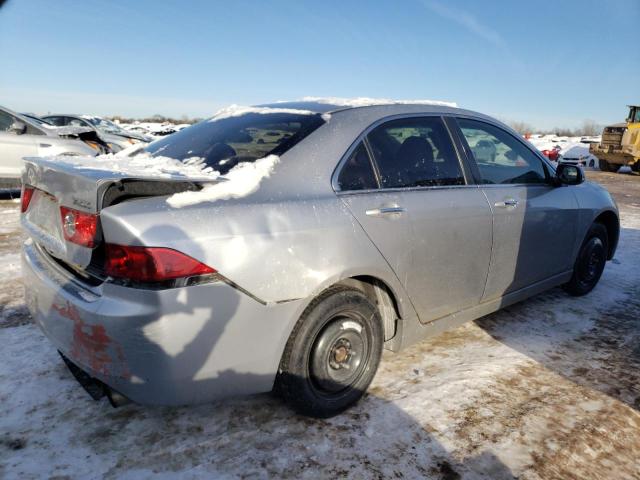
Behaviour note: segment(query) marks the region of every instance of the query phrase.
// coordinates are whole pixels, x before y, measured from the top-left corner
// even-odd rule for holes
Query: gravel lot
[[[148,477],[187,478],[347,478],[532,479],[640,479],[640,188],[640,176],[588,172],[591,179],[606,185],[620,205],[623,229],[616,259],[609,263],[599,286],[588,297],[571,298],[558,288],[398,353],[385,352],[382,366],[366,398],[354,408],[331,420],[312,420],[296,416],[269,394],[189,408],[150,408],[131,405],[113,410],[105,401],[94,403],[66,370],[52,346],[30,321],[24,305],[20,279],[18,203],[6,200],[0,202],[0,414],[0,478],[144,478]]]

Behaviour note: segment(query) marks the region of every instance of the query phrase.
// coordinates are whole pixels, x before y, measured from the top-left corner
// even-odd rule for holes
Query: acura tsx
[[[319,100],[232,109],[148,145],[124,160],[112,155],[83,164],[81,159],[28,158],[23,173],[22,224],[28,235],[22,253],[28,305],[33,317],[75,375],[95,399],[107,395],[111,402],[172,405],[208,402],[223,397],[276,390],[298,413],[322,417],[338,414],[361,397],[375,375],[383,348],[398,352],[413,343],[556,286],[563,286],[570,295],[584,295],[594,288],[617,245],[619,230],[618,209],[606,189],[586,181],[579,165],[553,165],[515,131],[486,115],[442,104],[396,102],[357,106]]]

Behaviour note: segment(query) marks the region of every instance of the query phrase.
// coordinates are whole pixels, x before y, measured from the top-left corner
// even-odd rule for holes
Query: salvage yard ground
[[[113,410],[105,401],[94,403],[71,376],[50,343],[31,322],[25,309],[20,278],[18,202],[0,201],[0,469],[0,478],[145,478],[157,474],[171,479],[179,472],[181,478],[346,478],[535,479],[640,479],[640,177],[588,171],[588,177],[607,186],[620,205],[622,225],[621,241],[615,259],[607,264],[601,283],[588,297],[571,298],[558,288],[419,344],[399,354],[385,353],[381,367],[367,396],[354,408],[330,420],[314,420],[297,416],[269,394],[186,408],[153,408],[131,405]],[[554,248],[554,238],[549,238],[547,247]]]

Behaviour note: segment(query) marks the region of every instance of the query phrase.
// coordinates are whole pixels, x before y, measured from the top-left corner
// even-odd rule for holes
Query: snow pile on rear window
[[[275,155],[270,155],[252,162],[246,162],[238,164],[225,175],[221,177],[219,182],[214,184],[205,185],[202,190],[196,192],[190,191],[178,193],[171,196],[167,199],[167,203],[174,208],[179,208],[204,202],[213,202],[219,200],[244,197],[257,191],[262,180],[270,176],[275,166],[279,161],[279,157]]]
[[[65,155],[45,158],[56,165],[63,164],[71,166],[75,169],[82,171],[91,170],[106,171],[112,173],[116,176],[144,178],[186,178],[198,180],[210,180],[218,178],[221,174],[205,164],[204,159],[200,157],[193,157],[182,160],[160,156],[152,156],[146,152],[128,156],[120,153],[95,156],[73,156]]]
[[[212,122],[227,118],[236,117],[248,114],[290,114],[309,115],[313,115],[316,113],[308,110],[285,108],[257,107],[243,106],[233,104],[218,111],[209,121]]]
[[[410,104],[429,105],[452,107],[457,107],[457,103],[444,101],[419,99],[417,100],[398,100],[379,98],[360,97],[354,98],[328,97],[319,97],[307,96],[302,98],[302,101],[320,103],[348,107],[357,107],[379,105]]]

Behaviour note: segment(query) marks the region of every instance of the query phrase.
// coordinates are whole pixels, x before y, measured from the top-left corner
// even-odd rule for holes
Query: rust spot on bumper
[[[87,366],[91,369],[92,373],[101,374],[105,376],[117,377],[126,379],[130,378],[130,372],[126,365],[122,347],[109,336],[104,326],[88,324],[82,320],[80,313],[76,306],[66,301],[65,305],[55,305],[51,306],[60,316],[73,321],[73,332],[70,356],[79,363]]]

